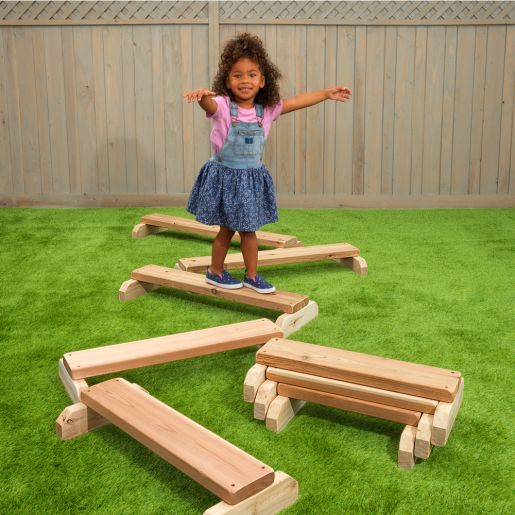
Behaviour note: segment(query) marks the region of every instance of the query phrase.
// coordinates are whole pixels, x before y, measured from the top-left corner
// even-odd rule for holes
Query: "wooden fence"
[[[211,84],[222,44],[236,33],[248,30],[262,37],[270,55],[282,71],[281,96],[338,84],[348,85],[354,92],[351,103],[329,102],[278,118],[270,134],[264,158],[274,178],[281,206],[420,207],[515,206],[515,130],[514,126],[515,62],[515,2],[286,2],[0,2],[0,205],[183,205],[200,166],[209,156],[209,124],[200,108],[182,102],[182,91]]]

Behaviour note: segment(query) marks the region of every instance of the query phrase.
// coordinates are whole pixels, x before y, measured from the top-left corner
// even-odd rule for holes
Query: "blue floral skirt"
[[[263,165],[259,168],[239,169],[229,168],[217,161],[208,161],[202,168],[192,189],[188,203],[187,210],[195,215],[197,221],[209,225],[218,225],[225,226],[235,231],[252,232],[258,230],[261,226],[278,221],[278,215],[273,181],[267,168]]]

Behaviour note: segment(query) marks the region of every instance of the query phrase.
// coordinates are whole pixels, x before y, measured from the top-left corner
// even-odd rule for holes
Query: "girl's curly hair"
[[[225,47],[221,55],[219,63],[218,70],[213,82],[212,89],[219,95],[227,95],[234,101],[232,92],[227,86],[227,78],[234,63],[241,58],[247,58],[258,64],[261,72],[265,78],[265,86],[256,94],[255,102],[264,106],[272,106],[276,104],[280,101],[280,97],[278,81],[282,76],[275,64],[271,62],[261,40],[258,36],[247,33],[241,33],[226,43]]]

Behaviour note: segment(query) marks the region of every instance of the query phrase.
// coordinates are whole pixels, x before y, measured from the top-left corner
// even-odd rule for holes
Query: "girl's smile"
[[[259,91],[265,84],[265,78],[260,69],[258,64],[248,58],[242,58],[235,62],[230,71],[227,80],[227,86],[235,97],[235,101],[242,107],[249,108],[253,107],[254,99]]]

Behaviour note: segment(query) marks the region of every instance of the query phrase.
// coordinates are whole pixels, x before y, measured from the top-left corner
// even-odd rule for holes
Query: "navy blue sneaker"
[[[240,281],[233,277],[225,270],[223,270],[222,274],[212,274],[208,268],[206,275],[206,282],[213,285],[217,286],[221,288],[230,289],[240,289],[243,285]]]
[[[262,277],[257,273],[255,279],[250,279],[246,274],[243,281],[243,285],[256,291],[264,294],[271,293],[275,291],[275,287],[268,282]]]

